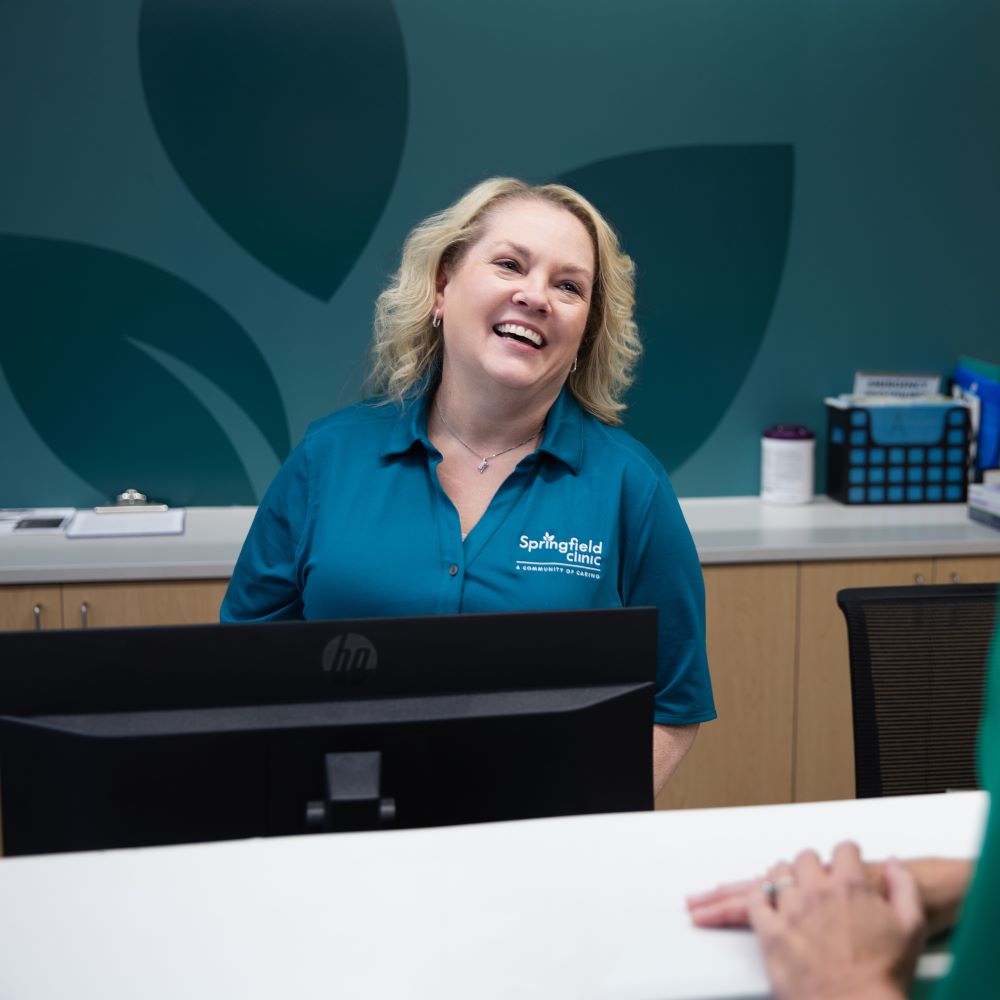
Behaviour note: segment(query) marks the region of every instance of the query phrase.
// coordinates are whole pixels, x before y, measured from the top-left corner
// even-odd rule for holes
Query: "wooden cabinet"
[[[28,630],[37,628],[69,628],[212,623],[218,621],[219,609],[228,580],[186,580],[167,582],[93,583],[40,586],[0,586],[0,630]]]
[[[0,587],[0,631],[9,631],[62,628],[61,588],[57,585],[45,586],[29,585],[27,586],[8,586]]]
[[[979,556],[975,557],[957,557],[939,558],[934,561],[934,582],[939,584],[952,583],[991,583],[1000,582],[1000,556]]]
[[[219,621],[219,609],[228,581],[194,580],[178,582],[107,583],[65,584],[62,588],[62,610],[63,624],[65,628],[215,623]]]
[[[837,591],[851,587],[916,585],[935,583],[1000,581],[1000,556],[727,565],[705,566],[707,645],[719,718],[703,726],[691,751],[657,801],[657,808],[703,807],[852,798],[855,794],[850,684],[846,624],[836,601]]]
[[[797,564],[778,563],[705,567],[707,646],[719,718],[702,726],[693,747],[657,800],[657,808],[672,808],[773,803],[791,801],[795,665]]]

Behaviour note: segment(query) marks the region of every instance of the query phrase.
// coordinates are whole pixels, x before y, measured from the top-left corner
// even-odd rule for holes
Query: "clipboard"
[[[166,504],[150,503],[145,494],[131,488],[117,495],[115,504],[78,511],[66,528],[66,538],[98,538],[167,535],[183,534],[185,526],[185,508],[169,508]]]
[[[184,533],[186,511],[183,507],[153,511],[133,510],[126,512],[106,512],[95,510],[79,510],[65,530],[65,534],[68,539],[168,535],[179,535]]]

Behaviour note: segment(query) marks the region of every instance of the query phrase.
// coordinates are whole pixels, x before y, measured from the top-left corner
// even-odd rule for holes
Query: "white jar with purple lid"
[[[804,426],[779,424],[766,429],[761,440],[761,499],[766,502],[781,504],[799,504],[808,503],[813,499],[814,479],[815,437],[812,431]]]

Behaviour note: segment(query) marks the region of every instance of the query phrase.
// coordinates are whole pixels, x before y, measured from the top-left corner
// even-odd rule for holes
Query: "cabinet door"
[[[228,582],[223,580],[189,580],[164,583],[154,582],[67,584],[63,586],[63,623],[66,628],[218,623],[219,609]]]
[[[995,583],[1000,581],[1000,556],[975,556],[971,557],[952,557],[935,559],[934,582],[942,584],[949,583]]]
[[[933,561],[929,559],[808,563],[802,565],[800,579],[800,617],[795,772],[795,801],[806,801],[851,798],[855,796],[854,755],[849,664],[846,622],[836,602],[836,591],[850,587],[869,587],[929,583],[933,577]]]
[[[8,586],[0,587],[0,631],[11,631],[60,628],[62,624],[62,612],[59,586]]]
[[[707,630],[707,650],[719,718],[702,726],[693,747],[657,800],[657,808],[713,807],[786,802],[791,801],[797,564],[754,564],[705,567]]]

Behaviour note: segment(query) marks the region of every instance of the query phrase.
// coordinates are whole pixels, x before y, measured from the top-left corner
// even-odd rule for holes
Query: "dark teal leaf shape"
[[[790,144],[685,147],[652,150],[596,162],[568,172],[557,178],[587,196],[612,222],[637,266],[637,317],[646,351],[637,382],[628,397],[627,428],[648,445],[671,471],[680,466],[711,434],[742,384],[764,337],[784,268],[791,220],[794,178],[794,150]]]
[[[17,401],[39,436],[70,469],[108,498],[130,485],[176,505],[253,504],[256,498],[243,463],[219,425],[195,396],[136,344],[149,344],[200,372],[245,411],[281,460],[289,451],[289,429],[277,385],[260,352],[236,321],[204,294],[174,276],[131,257],[80,244],[29,237],[0,235],[0,313],[3,317],[0,364]]]
[[[402,33],[391,0],[253,0],[210,0],[144,0],[138,37],[142,80],[151,118],[170,160],[197,201],[246,251],[291,283],[322,300],[331,297],[359,256],[382,212],[394,184],[402,153],[408,113],[408,80]]]

